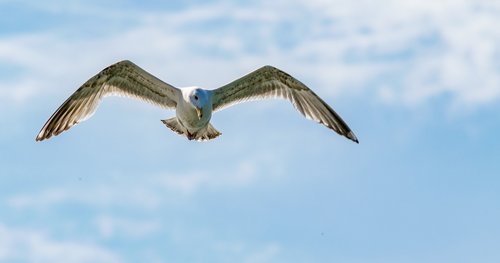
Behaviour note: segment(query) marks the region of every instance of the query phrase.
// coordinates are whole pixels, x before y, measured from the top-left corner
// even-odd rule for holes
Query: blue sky
[[[500,1],[492,1],[322,1],[168,1],[20,1],[0,1],[0,228],[0,262],[242,262],[246,263],[291,262],[500,262],[500,233],[499,122],[500,78]],[[55,109],[86,80],[105,66],[126,58],[173,85],[214,89],[268,63],[282,69],[303,81],[338,111],[360,139],[359,146],[300,116],[286,101],[268,101],[242,104],[214,114],[211,122],[224,135],[207,143],[190,142],[167,129],[159,122],[175,113],[123,98],[107,98],[91,119],[50,140],[36,144],[35,135]]]

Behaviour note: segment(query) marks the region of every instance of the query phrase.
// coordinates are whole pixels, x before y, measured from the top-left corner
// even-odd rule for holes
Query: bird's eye
[[[194,99],[197,100],[198,100],[198,96],[196,95],[194,95]]]

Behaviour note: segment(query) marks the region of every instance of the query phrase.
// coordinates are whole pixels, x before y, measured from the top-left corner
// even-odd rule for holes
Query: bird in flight
[[[224,86],[214,90],[207,90],[196,87],[177,88],[162,81],[128,60],[124,60],[109,66],[87,81],[78,89],[55,111],[42,128],[36,137],[36,141],[41,141],[57,135],[77,124],[91,117],[102,99],[107,96],[123,96],[136,98],[167,109],[172,109],[176,111],[176,116],[162,121],[168,128],[190,140],[204,141],[218,137],[221,133],[210,124],[212,113],[244,101],[257,100],[271,98],[281,98],[290,101],[293,105],[303,116],[322,124],[341,135],[357,143],[358,139],[348,126],[336,112],[311,90],[302,83],[288,74],[272,66],[265,66]]]

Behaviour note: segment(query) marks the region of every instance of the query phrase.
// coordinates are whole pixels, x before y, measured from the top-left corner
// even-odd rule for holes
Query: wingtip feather
[[[349,139],[358,144],[359,144],[359,141],[352,131],[348,131],[350,132],[345,136]]]
[[[48,136],[47,138],[44,134],[40,133],[36,136],[36,139],[35,137],[36,142],[42,141],[48,138]]]

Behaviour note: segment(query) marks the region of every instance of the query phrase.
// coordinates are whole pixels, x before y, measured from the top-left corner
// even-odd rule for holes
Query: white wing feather
[[[175,109],[177,103],[180,90],[162,81],[144,70],[130,61],[121,61],[106,68],[87,81],[60,106],[49,119],[36,137],[37,142],[54,136],[70,128],[74,125],[91,117],[97,108],[102,98],[109,96],[122,96],[136,98],[156,105],[164,108]]]
[[[246,101],[270,98],[280,98],[289,100],[298,111],[307,118],[322,124],[355,142],[358,143],[357,138],[348,126],[337,113],[309,88],[299,81],[288,74],[278,69],[271,66],[265,66],[243,77],[213,91],[213,110],[217,111],[241,102]]]

